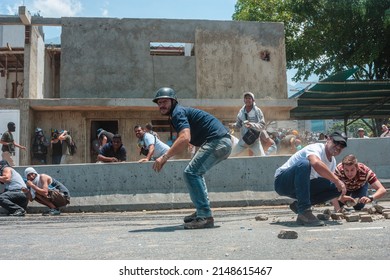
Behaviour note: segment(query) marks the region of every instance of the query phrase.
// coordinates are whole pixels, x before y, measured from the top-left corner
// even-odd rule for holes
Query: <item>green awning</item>
[[[290,118],[299,120],[322,119],[342,119],[377,118],[388,117],[390,114],[390,81],[368,81],[346,80],[358,70],[356,69],[349,69],[338,73],[318,82],[314,86],[303,89],[290,98],[297,98],[297,107],[290,111]]]

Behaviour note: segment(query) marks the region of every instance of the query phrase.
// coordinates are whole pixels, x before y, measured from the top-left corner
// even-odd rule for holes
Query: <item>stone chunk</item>
[[[375,207],[373,208],[375,208],[377,213],[382,214],[385,207],[381,206],[377,204],[373,206]]]
[[[330,219],[330,215],[324,214],[317,214],[317,217],[319,220],[326,221]]]
[[[371,215],[362,215],[360,216],[361,222],[373,222],[373,219]]]
[[[325,209],[323,212],[324,215],[329,215],[329,217],[332,213],[333,212],[329,209]]]
[[[360,198],[357,198],[352,201],[347,201],[346,203],[347,207],[352,207],[356,205],[358,203],[359,199]]]
[[[371,207],[369,208],[368,209],[368,213],[371,214],[375,214],[377,211],[375,207]]]
[[[355,222],[359,221],[360,217],[361,216],[357,215],[351,214],[353,215],[345,215],[345,218],[347,222]]]
[[[344,214],[342,213],[332,213],[331,216],[332,219],[335,220],[340,220],[344,218]]]
[[[259,214],[261,215],[257,215],[255,218],[256,221],[264,221],[268,220],[268,216],[263,214]]]
[[[278,238],[283,239],[297,239],[298,237],[298,233],[296,231],[288,230],[281,230],[279,234],[278,233]]]
[[[383,215],[385,219],[390,219],[390,212],[385,212],[381,215]]]

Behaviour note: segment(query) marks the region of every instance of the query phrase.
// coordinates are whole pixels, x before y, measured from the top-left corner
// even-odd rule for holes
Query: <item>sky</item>
[[[14,15],[18,13],[18,6],[25,6],[32,16],[38,14],[44,17],[48,18],[52,17],[56,18],[63,17],[99,17],[122,18],[158,18],[181,19],[229,20],[232,20],[232,18],[237,0],[1,0],[0,5],[0,14],[7,15]],[[56,27],[44,28],[46,39],[54,38],[60,36],[60,28]]]
[[[46,18],[75,17],[99,17],[122,18],[156,18],[179,19],[227,20],[232,20],[232,16],[235,10],[235,5],[238,0],[1,0],[0,5],[0,15],[18,15],[18,6],[25,6],[31,15],[39,15]],[[45,43],[59,43],[59,39],[61,31],[61,27],[44,27],[45,39]],[[287,81],[289,85],[297,85],[291,79],[295,72],[293,69],[287,72]]]

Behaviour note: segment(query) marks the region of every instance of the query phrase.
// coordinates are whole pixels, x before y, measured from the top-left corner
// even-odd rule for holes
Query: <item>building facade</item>
[[[23,27],[23,68],[12,74],[0,76],[0,110],[20,110],[20,143],[29,147],[34,128],[41,127],[48,136],[52,129],[65,129],[70,131],[78,146],[78,153],[71,158],[71,163],[86,163],[95,161],[91,143],[95,138],[97,129],[102,128],[121,135],[128,152],[128,161],[140,159],[133,128],[137,124],[152,123],[164,142],[174,137],[166,116],[161,116],[152,100],[157,89],[166,86],[174,88],[181,104],[199,108],[212,113],[225,124],[234,122],[238,111],[243,104],[242,93],[246,91],[254,92],[257,104],[264,112],[266,120],[289,119],[289,110],[295,106],[295,101],[287,99],[286,67],[283,23],[194,20],[155,19],[72,18],[46,19],[39,17],[30,17],[25,8],[20,7],[18,17],[0,16],[0,26],[3,30],[0,54],[2,60],[0,70],[9,73],[11,69],[3,61],[13,53],[4,49],[12,44],[4,30],[13,26]],[[61,45],[44,45],[43,34],[40,27],[44,25],[58,25],[62,27]],[[30,164],[32,156],[28,153],[20,153],[20,165]],[[15,96],[10,89],[15,81],[22,84],[17,87]],[[190,156],[183,153],[183,158]]]

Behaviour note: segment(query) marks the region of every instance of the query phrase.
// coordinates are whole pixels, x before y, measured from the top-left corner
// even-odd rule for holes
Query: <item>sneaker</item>
[[[15,212],[8,214],[11,216],[25,216],[26,211],[21,209],[18,210],[15,211]]]
[[[184,224],[184,229],[197,229],[210,228],[214,227],[214,221],[213,217],[206,217],[208,218],[202,217],[197,217],[192,221]]]
[[[289,208],[296,214],[298,214],[298,207],[297,203],[298,205],[297,201],[295,201],[289,205]]]
[[[298,214],[298,216],[296,222],[301,225],[308,226],[323,226],[324,224],[324,222],[319,220],[317,217],[315,217],[310,209],[306,210],[301,214]]]
[[[190,215],[184,217],[184,223],[188,223],[191,222],[196,219],[197,213],[195,212]]]
[[[48,211],[43,213],[42,215],[45,216],[52,216],[59,215],[62,213],[57,209],[51,209]]]

